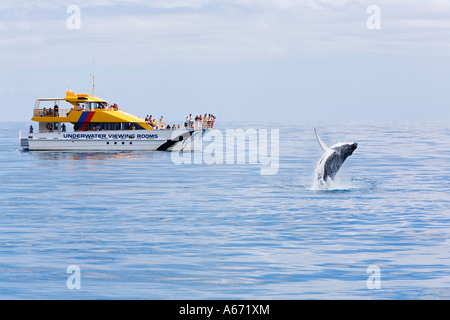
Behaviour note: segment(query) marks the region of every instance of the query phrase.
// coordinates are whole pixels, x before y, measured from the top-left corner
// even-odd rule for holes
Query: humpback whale
[[[316,168],[315,173],[315,181],[319,183],[321,186],[325,186],[329,179],[333,181],[337,173],[346,159],[351,155],[357,147],[357,142],[343,143],[338,143],[328,148],[324,142],[320,138],[315,127],[316,136],[320,146],[325,152],[319,161]]]

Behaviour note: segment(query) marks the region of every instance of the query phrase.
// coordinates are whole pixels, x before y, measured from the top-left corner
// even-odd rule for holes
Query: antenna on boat
[[[94,61],[94,57],[93,59],[92,70],[92,74],[89,75],[91,76],[93,81],[92,88],[91,96],[94,96],[95,82],[95,76]]]
[[[92,89],[91,96],[94,96],[95,82],[95,75],[92,74],[90,75],[93,79]]]

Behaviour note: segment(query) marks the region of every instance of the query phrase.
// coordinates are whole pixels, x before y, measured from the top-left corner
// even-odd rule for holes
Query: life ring
[[[47,123],[46,127],[49,131],[53,131],[53,124],[51,123]]]

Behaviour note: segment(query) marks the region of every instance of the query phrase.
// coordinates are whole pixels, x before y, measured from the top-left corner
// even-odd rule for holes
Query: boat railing
[[[46,108],[42,109],[34,109],[33,116],[36,117],[67,117],[69,113],[70,113],[72,109],[59,109],[55,110],[51,108],[47,109]]]
[[[214,124],[211,121],[210,123],[194,122],[189,124],[188,123],[188,128],[195,129],[212,129]]]

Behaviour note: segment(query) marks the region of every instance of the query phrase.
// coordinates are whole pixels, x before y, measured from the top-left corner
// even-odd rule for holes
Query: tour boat
[[[189,124],[181,130],[168,130],[163,122],[150,122],[121,110],[116,104],[108,105],[107,101],[94,96],[93,92],[89,94],[77,94],[67,89],[65,98],[59,98],[37,99],[34,107],[32,121],[38,122],[37,128],[30,126],[27,136],[20,134],[20,145],[24,150],[35,151],[109,151],[160,150],[165,151],[174,149],[175,145],[186,144],[193,136],[204,133],[206,129],[202,127],[196,128]],[[67,104],[67,108],[63,108],[62,104]]]

